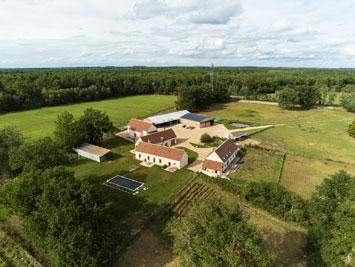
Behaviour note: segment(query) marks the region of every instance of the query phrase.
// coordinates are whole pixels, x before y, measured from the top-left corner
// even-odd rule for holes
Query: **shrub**
[[[200,140],[202,143],[208,143],[212,141],[212,139],[210,135],[206,133],[205,133],[201,135]]]

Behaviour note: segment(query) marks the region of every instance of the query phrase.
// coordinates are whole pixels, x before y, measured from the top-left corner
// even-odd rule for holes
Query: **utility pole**
[[[213,69],[214,65],[212,62],[211,66],[210,81],[210,86],[213,92]]]

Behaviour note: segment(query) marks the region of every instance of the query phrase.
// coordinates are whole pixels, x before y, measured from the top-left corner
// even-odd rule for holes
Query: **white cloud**
[[[335,2],[330,0],[293,1],[273,0],[268,1],[252,0],[174,0],[134,0],[130,1],[116,0],[70,0],[0,0],[0,67],[93,66],[104,65],[207,65],[213,62],[217,65],[234,65],[328,67],[355,67],[355,38],[353,31],[355,24],[353,17],[355,7],[351,0],[343,0]]]

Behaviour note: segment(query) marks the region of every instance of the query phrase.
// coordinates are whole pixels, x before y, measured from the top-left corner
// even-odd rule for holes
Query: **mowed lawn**
[[[355,164],[343,163],[336,162],[311,158],[302,157],[293,155],[287,155],[285,162],[281,179],[280,184],[284,186],[288,189],[297,193],[305,198],[310,198],[312,193],[315,189],[316,186],[322,183],[322,181],[330,175],[340,170],[344,170],[353,175],[355,175]]]
[[[354,113],[347,112],[341,109],[318,108],[306,110],[285,111],[276,106],[257,104],[233,102],[225,104],[216,104],[202,114],[233,120],[262,124],[276,124],[275,128],[256,134],[252,138],[288,151],[298,153],[310,157],[314,157],[320,159],[330,158],[336,160],[355,163],[355,139],[350,137],[346,132],[347,126],[355,117]]]
[[[246,180],[258,181],[263,180],[271,182],[277,182],[281,166],[282,156],[272,153],[250,148],[248,148],[245,156],[241,159],[245,162],[240,165],[238,169],[234,172],[229,175],[230,179],[236,178],[240,178]]]
[[[0,128],[8,126],[15,126],[23,133],[25,137],[32,138],[39,138],[52,135],[54,128],[54,122],[59,114],[65,110],[71,113],[75,116],[80,116],[86,108],[94,108],[106,112],[114,123],[117,126],[124,125],[131,117],[141,117],[166,108],[173,107],[177,96],[157,95],[141,95],[139,96],[124,97],[114,99],[59,106],[51,107],[47,107],[31,110],[4,114],[0,114]]]
[[[185,170],[180,170],[173,173],[163,170],[162,167],[154,166],[150,168],[139,165],[140,161],[135,160],[134,154],[129,151],[134,149],[134,143],[116,136],[106,140],[102,145],[112,150],[107,162],[98,163],[84,158],[75,161],[70,168],[75,171],[75,176],[80,180],[88,181],[93,184],[107,206],[114,222],[115,230],[123,234],[127,234],[129,230],[133,229],[139,225],[150,216],[153,211],[188,181],[192,178],[193,174]],[[103,185],[104,182],[117,175],[121,175],[144,183],[144,187],[148,188],[147,190],[139,189],[139,193],[135,196],[131,194]]]

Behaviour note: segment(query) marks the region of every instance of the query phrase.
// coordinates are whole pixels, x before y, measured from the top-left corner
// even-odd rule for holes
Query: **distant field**
[[[232,102],[225,104],[216,104],[202,114],[239,121],[262,124],[274,124],[278,126],[276,127],[255,135],[252,138],[288,151],[299,153],[311,157],[315,157],[320,159],[333,158],[331,159],[355,163],[355,139],[348,136],[346,132],[347,125],[355,118],[355,114],[339,109],[318,108],[307,110],[288,111],[282,110],[278,107],[269,105],[245,103]]]
[[[287,155],[283,170],[282,177],[280,183],[288,189],[297,193],[305,198],[310,198],[312,193],[315,189],[316,185],[319,185],[326,178],[330,175],[342,169],[343,169],[355,176],[355,165],[335,162],[323,160],[314,159],[291,155]]]
[[[140,96],[125,97],[107,100],[60,106],[40,108],[38,109],[11,113],[0,115],[0,128],[8,126],[15,126],[23,133],[25,137],[34,138],[39,138],[51,135],[54,129],[54,122],[58,114],[65,110],[79,117],[86,108],[91,108],[98,109],[107,113],[116,126],[124,124],[132,117],[140,117],[173,106],[177,96],[157,95],[142,95]]]
[[[258,181],[263,180],[271,182],[277,182],[281,165],[282,160],[282,156],[263,151],[258,150],[249,148],[246,155],[242,159],[244,162],[244,164],[241,164],[237,171],[229,175],[230,178],[239,178],[247,180]]]

